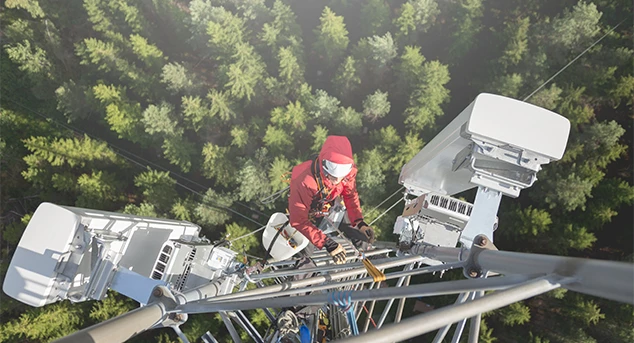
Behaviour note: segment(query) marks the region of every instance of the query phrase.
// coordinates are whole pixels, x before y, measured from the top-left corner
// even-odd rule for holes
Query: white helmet
[[[323,168],[325,172],[333,176],[333,177],[340,178],[344,177],[348,175],[352,169],[353,163],[347,164],[338,164],[327,160],[323,160]]]

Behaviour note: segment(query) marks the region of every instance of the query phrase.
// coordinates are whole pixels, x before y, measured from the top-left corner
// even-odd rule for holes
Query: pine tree
[[[217,192],[210,188],[208,189],[200,203],[196,206],[195,211],[196,221],[207,226],[215,226],[222,225],[231,218],[230,214],[225,208],[229,208],[233,205],[233,200],[231,196]]]
[[[286,130],[288,133],[303,132],[306,128],[306,122],[308,118],[307,114],[300,102],[297,101],[293,103],[290,103],[284,108],[279,107],[272,110],[271,113],[271,122]]]
[[[203,158],[202,169],[204,175],[209,178],[214,178],[218,184],[228,186],[234,183],[237,170],[236,166],[234,166],[231,152],[229,148],[216,145],[210,143],[206,143],[203,148],[202,153]]]
[[[365,36],[380,35],[384,34],[388,30],[390,23],[390,8],[388,4],[385,0],[370,0],[361,8],[361,13],[363,20],[361,23],[362,29]]]
[[[363,102],[363,113],[370,121],[374,122],[381,118],[385,117],[389,113],[390,109],[390,104],[388,100],[388,93],[377,90],[372,94],[368,95]]]
[[[345,26],[343,16],[337,16],[329,7],[325,7],[320,18],[320,24],[315,31],[317,37],[317,41],[315,44],[315,50],[325,58],[325,63],[330,66],[336,65],[345,52],[349,43],[348,32]]]
[[[207,94],[207,99],[211,101],[210,112],[210,116],[218,116],[221,120],[226,122],[236,118],[237,115],[233,108],[233,103],[227,92],[218,91],[213,89]]]
[[[197,91],[198,87],[197,83],[193,74],[186,69],[181,63],[167,63],[162,67],[161,82],[165,84],[168,90],[175,94],[179,93],[192,94]]]
[[[352,56],[348,56],[342,63],[337,70],[334,81],[334,85],[336,90],[342,97],[346,97],[352,92],[360,86],[361,80],[358,74],[357,67],[357,62]]]
[[[146,202],[156,205],[156,209],[165,211],[171,208],[172,202],[178,197],[175,189],[176,181],[169,176],[169,172],[163,172],[152,170],[151,169],[138,175],[134,179],[135,186],[140,188]]]
[[[396,36],[397,40],[403,44],[410,44],[415,43],[418,33],[424,33],[434,24],[436,16],[440,13],[437,2],[434,0],[410,0],[402,5],[399,17],[394,20],[394,24],[398,29]]]

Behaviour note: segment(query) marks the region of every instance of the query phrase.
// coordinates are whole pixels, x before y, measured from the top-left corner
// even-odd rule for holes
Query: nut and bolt
[[[478,277],[479,275],[479,271],[475,269],[472,269],[468,271],[468,273],[469,277],[474,278]]]
[[[163,296],[163,291],[159,288],[155,288],[152,293],[154,297],[159,297]]]

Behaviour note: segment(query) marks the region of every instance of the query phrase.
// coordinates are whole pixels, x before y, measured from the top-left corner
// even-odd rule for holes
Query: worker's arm
[[[290,225],[304,235],[313,245],[319,249],[322,249],[327,238],[325,234],[309,221],[309,212],[314,193],[310,188],[300,181],[296,183],[292,182],[290,187],[289,206]]]
[[[347,211],[348,217],[350,221],[352,226],[356,226],[359,222],[363,221],[363,217],[357,190],[356,187],[356,177],[357,171],[355,167],[351,172],[346,178],[343,185],[342,197]]]

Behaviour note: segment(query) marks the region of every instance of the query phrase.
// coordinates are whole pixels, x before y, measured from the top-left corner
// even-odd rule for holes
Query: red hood
[[[319,155],[319,161],[328,160],[334,163],[341,164],[350,164],[354,163],[351,144],[347,137],[343,136],[328,136],[322,147],[321,151]]]

